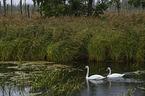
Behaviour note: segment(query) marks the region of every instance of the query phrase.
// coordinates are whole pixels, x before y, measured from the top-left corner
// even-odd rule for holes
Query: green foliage
[[[115,4],[115,5],[117,9],[119,13],[120,11],[121,5],[120,0],[111,0],[110,3],[113,4],[111,3]]]
[[[109,0],[102,0],[101,4],[100,2],[98,2],[99,4],[98,3],[95,9],[94,8],[95,12],[95,15],[98,16],[101,14],[104,14],[104,11],[108,8],[108,4],[110,4],[106,2]]]
[[[65,14],[66,13],[65,15],[75,15],[76,16],[85,15],[86,10],[87,11],[84,4],[81,2],[84,0],[70,0],[68,1],[69,5],[67,5],[66,10]]]
[[[44,15],[44,17],[50,17],[55,16],[55,17],[63,15],[71,15],[78,16],[85,15],[89,14],[90,11],[95,10],[95,14],[96,12],[95,16],[99,16],[99,14],[103,14],[103,10],[104,11],[108,8],[108,4],[105,2],[108,2],[108,0],[102,0],[102,2],[97,6],[95,7],[97,8],[88,7],[93,5],[89,5],[93,3],[91,3],[88,5],[86,5],[86,0],[55,0],[56,1],[52,0],[33,0],[34,4],[36,4],[36,2],[39,6],[38,12],[39,11],[41,15]],[[94,1],[91,0],[87,0],[92,2]],[[92,16],[92,15],[93,14],[89,15]],[[89,12],[87,11],[90,10]],[[67,1],[67,3],[65,2]]]
[[[143,0],[130,0],[127,2],[131,5],[134,5],[134,7],[138,7],[137,8],[141,6],[143,8],[145,8],[145,1]]]
[[[63,3],[59,2],[55,3],[56,2],[52,3],[49,3],[44,6],[39,7],[43,10],[40,12],[44,11],[44,14],[49,17],[56,16],[63,14],[65,9],[65,5]],[[43,9],[40,7],[45,7]],[[48,1],[52,2],[53,0],[52,1],[50,0]]]
[[[39,6],[40,7],[38,11],[39,11],[41,15],[45,14],[45,15],[50,17],[53,16],[58,16],[56,15],[61,14],[64,9],[64,4],[65,3],[61,2],[65,0],[54,0],[56,1],[52,0],[33,0],[34,4],[36,4],[36,2]]]

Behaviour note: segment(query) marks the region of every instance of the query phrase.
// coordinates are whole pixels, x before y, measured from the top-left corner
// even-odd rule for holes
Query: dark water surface
[[[145,96],[145,67],[144,63],[105,63],[99,62],[101,63],[89,63],[84,65],[84,66],[79,66],[80,68],[85,66],[85,65],[88,65],[90,67],[90,71],[89,75],[97,74],[105,76],[109,73],[107,72],[106,71],[107,67],[110,67],[112,69],[112,73],[123,73],[126,75],[124,76],[119,78],[115,78],[109,79],[111,78],[106,78],[102,80],[86,80],[85,84],[82,89],[80,93],[76,94],[79,96],[126,96],[127,92],[128,91],[130,90],[133,94],[135,96]],[[80,77],[82,77],[82,79],[85,79],[86,71],[87,70],[83,70],[81,74],[80,73]],[[127,96],[129,96],[128,94]]]
[[[135,96],[145,96],[145,67],[144,63],[110,63],[102,62],[99,62],[95,63],[90,63],[82,64],[80,63],[66,64],[73,67],[77,69],[78,70],[71,71],[67,76],[67,78],[73,77],[78,78],[83,82],[85,82],[82,87],[80,91],[75,94],[75,96],[125,96],[129,90],[132,92],[133,91],[134,91],[133,94]],[[26,68],[19,68],[19,66],[13,62],[14,63],[0,63],[0,96],[31,96],[31,94],[29,94],[30,89],[29,82],[25,83],[25,81],[27,78],[28,72],[33,70],[31,70]],[[87,65],[90,69],[89,76],[95,74],[97,74],[105,76],[109,73],[107,72],[106,71],[107,67],[109,67],[112,69],[112,73],[124,73],[125,75],[124,77],[118,78],[114,78],[112,79],[106,78],[102,80],[86,80],[85,78],[87,70],[83,68]],[[24,80],[22,83],[24,83],[22,87],[20,84],[20,83],[18,84],[16,83],[20,81],[19,80],[19,79]]]

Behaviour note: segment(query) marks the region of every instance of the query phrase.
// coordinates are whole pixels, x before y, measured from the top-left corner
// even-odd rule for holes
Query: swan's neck
[[[89,68],[87,68],[87,71],[86,78],[88,78],[89,70]]]
[[[109,69],[109,73],[108,76],[112,75],[111,74],[111,69]]]

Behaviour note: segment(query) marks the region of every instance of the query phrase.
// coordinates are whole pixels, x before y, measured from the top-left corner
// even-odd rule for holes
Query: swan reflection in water
[[[132,86],[132,84],[136,84],[138,83],[142,84],[143,81],[140,81],[136,79],[126,78],[121,77],[119,78],[106,78],[102,80],[90,80],[86,79],[86,86],[87,86],[83,91],[82,89],[81,95],[78,96],[111,96],[115,95],[116,96],[122,92],[126,93],[128,89],[136,88],[135,86],[137,85]],[[139,90],[136,94],[140,92]]]
[[[96,80],[86,79],[87,88],[88,92],[90,90],[89,85],[90,87],[89,82],[92,84],[98,86],[96,85],[104,83],[104,80]]]
[[[94,89],[99,85],[103,84],[104,82],[104,80],[94,80],[86,79],[86,84],[87,86],[86,91],[84,90],[86,92],[82,92],[84,93],[80,96],[93,96],[91,95],[96,93],[96,92],[92,90],[96,90]],[[94,85],[95,85],[95,86],[94,87]]]

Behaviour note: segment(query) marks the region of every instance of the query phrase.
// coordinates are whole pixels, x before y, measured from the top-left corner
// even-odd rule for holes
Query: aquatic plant
[[[54,71],[50,71],[45,68],[44,68],[42,72],[37,74],[36,73],[32,74],[31,75],[31,80],[34,82],[30,85],[32,86],[31,89],[30,93],[40,93],[42,92],[41,96],[42,95],[46,95],[53,96],[60,95],[58,96],[70,95],[74,94],[74,92],[78,91],[82,88],[81,87],[84,83],[85,82],[80,82],[80,80],[79,79],[74,77],[75,78],[66,78],[67,74],[67,72],[66,72],[60,68],[59,68]]]
[[[41,73],[40,77],[37,77],[37,80],[35,77],[35,81],[33,83],[32,88],[32,92],[36,93],[39,92],[43,91],[43,95],[48,94],[51,96],[62,95],[69,95],[73,94],[74,91],[79,90],[80,90],[80,89],[82,85],[79,80],[74,80],[76,79],[70,80],[72,79],[64,80],[62,75],[62,78],[60,74],[59,76],[60,73],[56,73],[54,74],[50,74],[48,75],[47,73],[47,76],[43,74],[43,76]]]
[[[9,91],[15,93],[15,91],[13,87],[12,86],[15,86],[20,90],[27,94],[28,95],[41,95],[45,96],[45,95],[49,96],[53,96],[60,95],[58,96],[70,95],[74,94],[79,91],[84,83],[84,82],[80,81],[82,80],[76,76],[77,77],[71,77],[68,72],[72,72],[76,69],[66,65],[55,64],[51,62],[27,62],[21,61],[23,62],[16,62],[17,66],[13,67],[9,67],[17,69],[17,71],[12,71],[14,72],[8,73],[0,74],[1,76],[0,81],[1,79],[0,86],[1,87],[3,87],[3,91],[7,94],[9,93],[5,91],[5,86],[10,86],[10,88],[12,87],[12,90]],[[25,89],[23,88],[27,87],[30,89],[26,92],[24,91]],[[20,67],[18,67],[19,63],[22,63]],[[9,63],[10,65],[10,62],[5,62],[6,64]]]
[[[134,93],[136,89],[135,88],[133,89],[128,89],[126,94],[125,95],[122,91],[119,95],[120,96],[134,96],[133,93]]]

